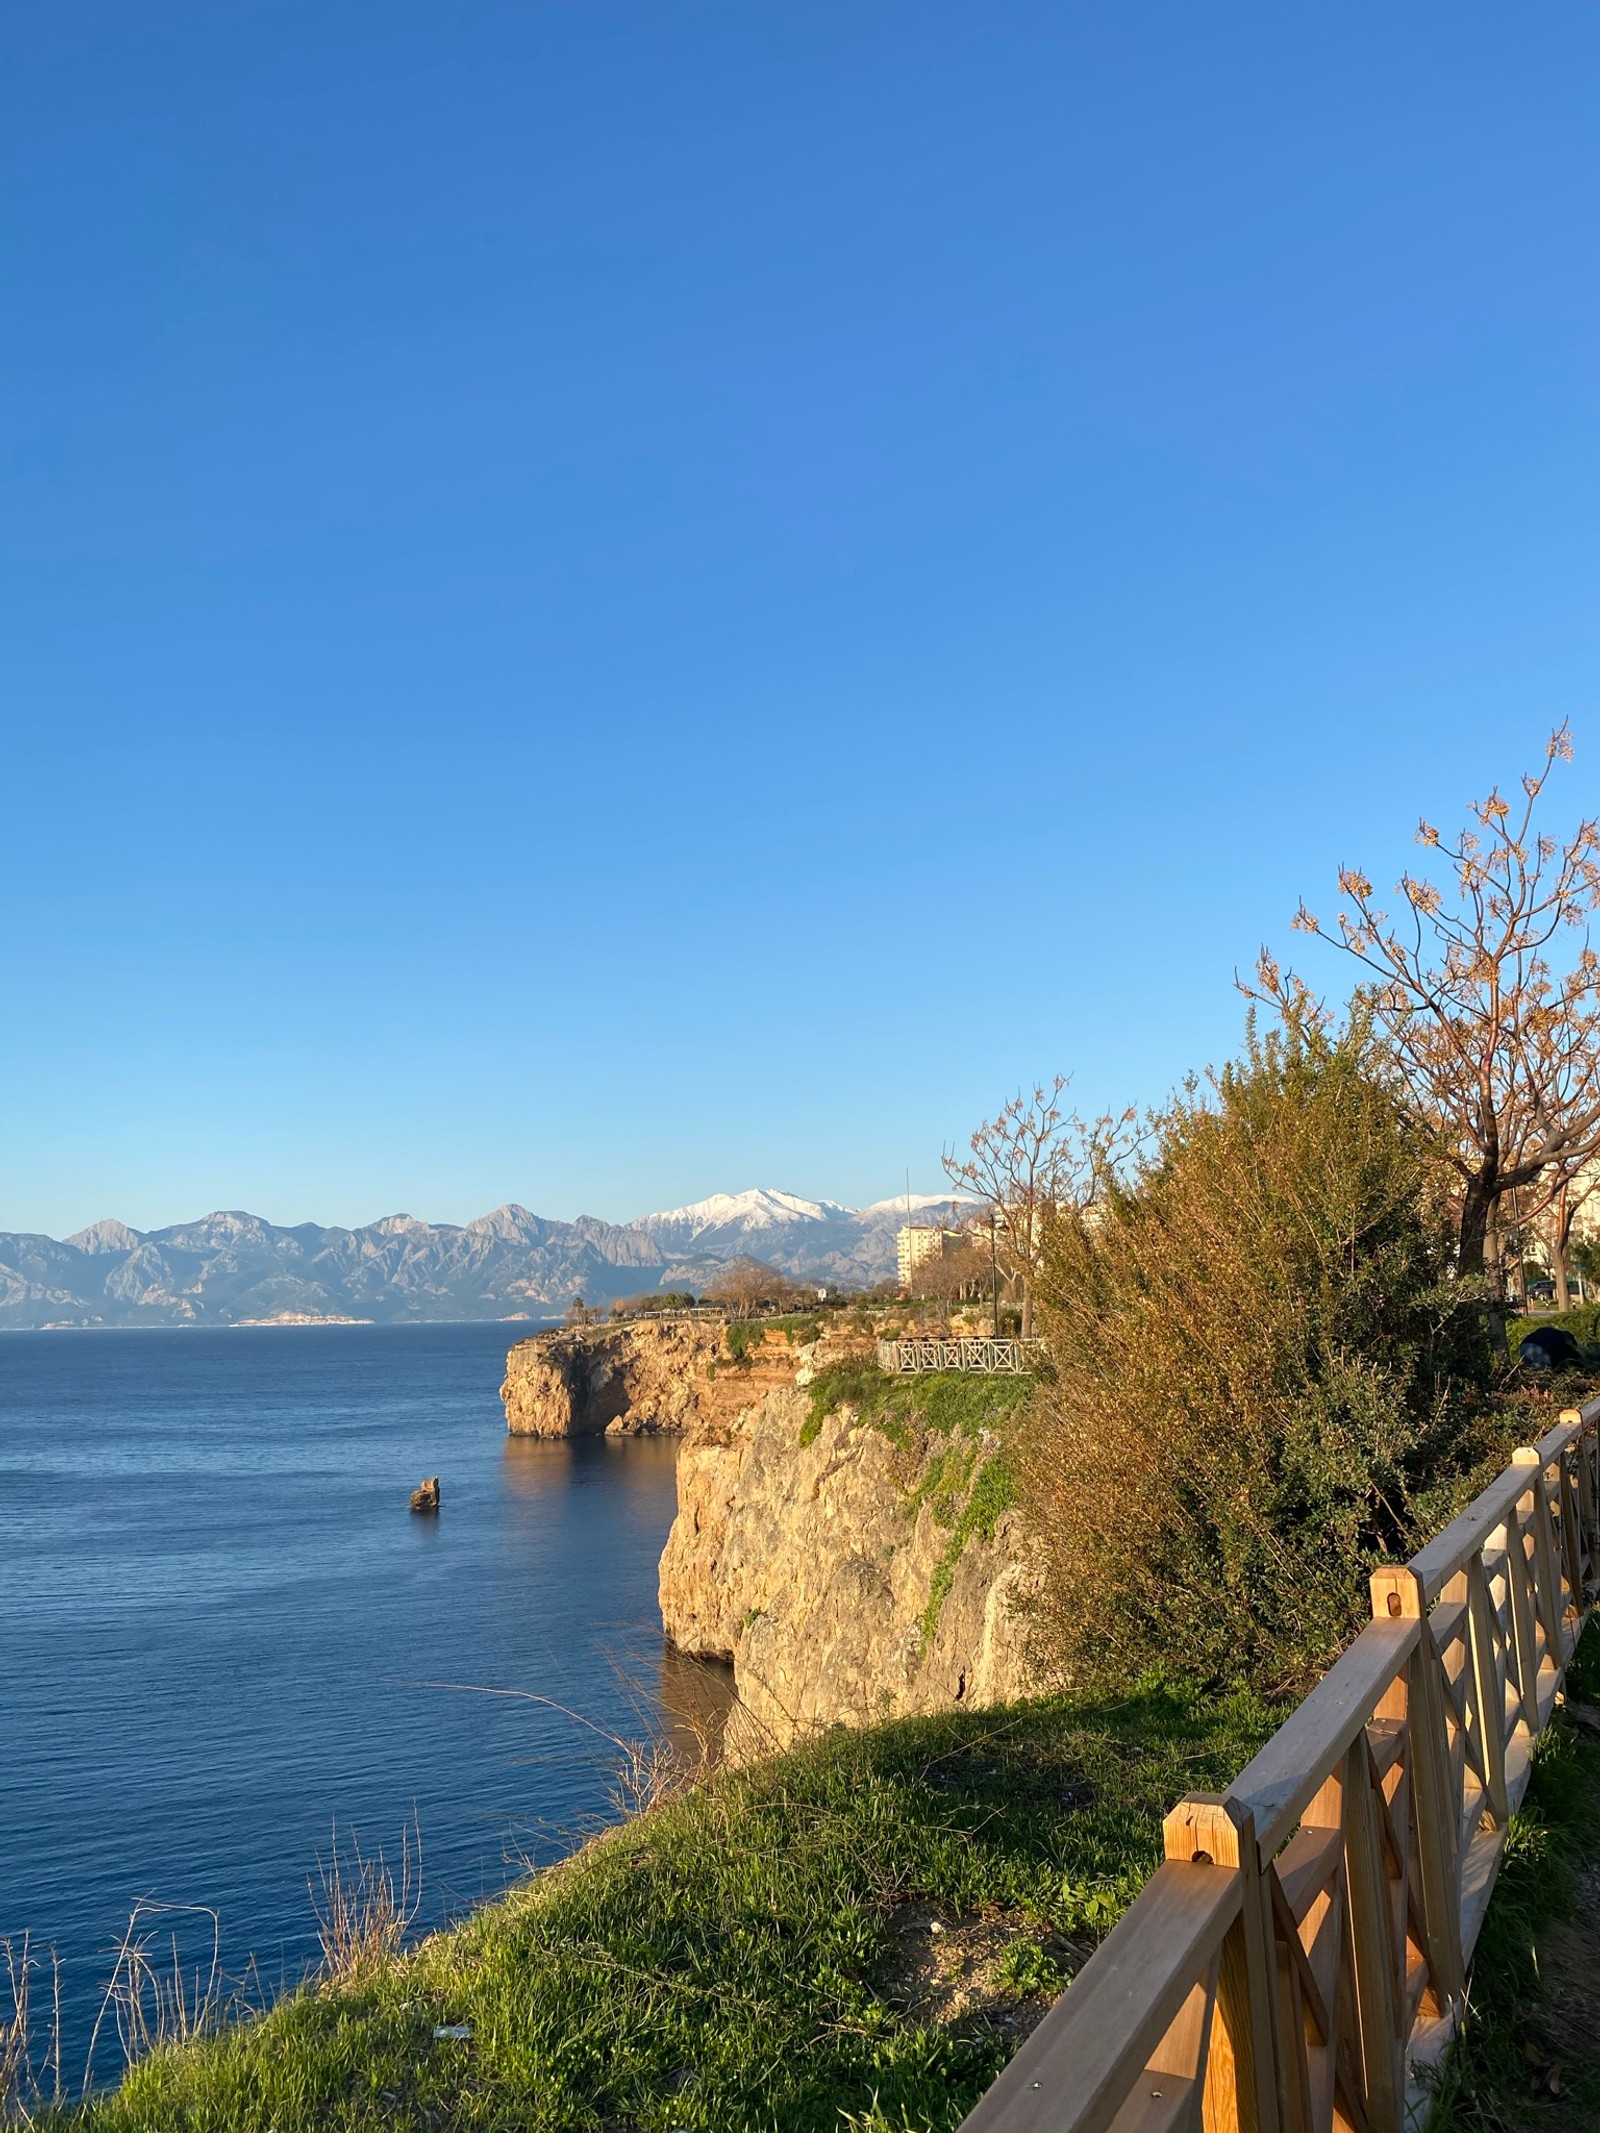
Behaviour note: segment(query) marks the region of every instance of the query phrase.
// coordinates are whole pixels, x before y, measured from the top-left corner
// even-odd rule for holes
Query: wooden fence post
[[[1453,1783],[1446,1714],[1448,1690],[1441,1657],[1431,1630],[1422,1580],[1409,1566],[1389,1566],[1372,1574],[1371,1589],[1374,1619],[1411,1618],[1420,1622],[1419,1647],[1406,1668],[1404,1698],[1414,1831],[1422,1896],[1424,1950],[1440,2008],[1459,2009],[1466,1986],[1460,1929],[1459,1829],[1462,1806]],[[1500,1746],[1500,1795],[1504,1801],[1503,1732],[1503,1695],[1496,1694],[1495,1707],[1484,1715],[1480,1729]],[[1469,1667],[1472,1658],[1469,1621]]]
[[[1567,1647],[1564,1626],[1564,1595],[1556,1554],[1547,1469],[1540,1453],[1532,1454],[1537,1463],[1533,1473],[1533,1528],[1536,1589],[1540,1616],[1552,1665],[1559,1672],[1565,1661]]]
[[[1190,1795],[1164,1822],[1165,1863],[965,2123],[986,2133],[1116,2133],[1402,2133],[1461,2016],[1467,1958],[1495,1884],[1511,1809],[1529,1779],[1527,1748],[1541,1730],[1600,1582],[1600,1397],[1514,1462],[1411,1561],[1372,1574],[1373,1621],[1222,1795]]]
[[[1394,1947],[1392,1905],[1374,1794],[1378,1781],[1364,1728],[1345,1755],[1343,1797],[1345,1858],[1356,1995],[1359,2017],[1359,2048],[1367,2112],[1372,2133],[1405,2133],[1404,2045],[1399,2035],[1397,1975],[1404,1955]]]
[[[1507,1700],[1514,1669],[1514,1636],[1504,1641],[1499,1633],[1501,1626],[1492,1602],[1481,1554],[1472,1556],[1464,1571],[1467,1593],[1470,1662],[1473,1674],[1484,1782],[1495,1825],[1504,1829],[1510,1814],[1506,1767]],[[1463,1803],[1457,1802],[1458,1817]]]
[[[1540,1658],[1526,1544],[1517,1504],[1507,1512],[1504,1529],[1506,1537],[1508,1591],[1514,1634],[1516,1672],[1522,1721],[1531,1741],[1541,1730],[1539,1699]],[[1512,1464],[1522,1465],[1526,1463],[1518,1453]]]
[[[1189,1795],[1164,1820],[1166,1858],[1190,1862],[1200,1859],[1239,1870],[1241,1881],[1241,1915],[1224,1940],[1217,1980],[1216,2019],[1212,2030],[1203,2104],[1204,2133],[1281,2133],[1274,1952],[1266,1886],[1263,1881],[1253,1815],[1221,1795]]]
[[[1561,1417],[1562,1424],[1577,1425],[1573,1439],[1562,1451],[1558,1464],[1558,1491],[1566,1575],[1577,1620],[1581,1623],[1586,1599],[1583,1574],[1584,1536],[1579,1497],[1583,1451],[1581,1414],[1574,1410],[1566,1410]]]
[[[1600,1427],[1587,1423],[1577,1445],[1579,1474],[1578,1485],[1587,1574],[1584,1585],[1583,1604],[1587,1607],[1600,1565]]]

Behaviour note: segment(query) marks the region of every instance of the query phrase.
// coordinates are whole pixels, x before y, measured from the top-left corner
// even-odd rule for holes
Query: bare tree
[[[980,1248],[972,1232],[963,1232],[959,1238],[950,1238],[945,1249],[922,1260],[912,1271],[910,1289],[913,1296],[949,1305],[966,1296],[983,1293],[989,1283],[989,1260],[986,1248]]]
[[[737,1318],[748,1318],[764,1308],[787,1302],[795,1293],[796,1285],[788,1274],[748,1256],[729,1261],[706,1286],[705,1294],[712,1300],[726,1305]]]
[[[1496,790],[1470,807],[1471,822],[1450,842],[1424,820],[1417,841],[1446,860],[1452,879],[1447,888],[1407,873],[1396,887],[1404,909],[1394,921],[1379,907],[1368,875],[1344,866],[1337,879],[1346,904],[1327,928],[1301,903],[1295,927],[1348,952],[1372,977],[1363,990],[1409,1092],[1413,1112],[1458,1180],[1459,1273],[1487,1278],[1494,1343],[1505,1350],[1501,1202],[1519,1192],[1522,1224],[1541,1213],[1560,1184],[1600,1149],[1600,965],[1587,937],[1586,920],[1600,899],[1600,824],[1585,818],[1564,843],[1533,829],[1535,812],[1554,765],[1572,756],[1565,725],[1550,737],[1542,769],[1521,779],[1522,799],[1515,808]],[[1259,994],[1282,1008],[1316,1006],[1308,988],[1263,950],[1256,969]],[[1564,929],[1578,929],[1582,942],[1566,957],[1551,946]]]
[[[1050,1220],[1063,1209],[1085,1210],[1102,1195],[1134,1141],[1134,1112],[1087,1121],[1060,1106],[1068,1078],[1057,1073],[1050,1085],[1019,1093],[972,1134],[966,1155],[947,1149],[941,1160],[953,1187],[984,1202],[984,1220],[1006,1274],[1017,1282],[1021,1298],[1023,1337],[1031,1336],[1034,1291]]]

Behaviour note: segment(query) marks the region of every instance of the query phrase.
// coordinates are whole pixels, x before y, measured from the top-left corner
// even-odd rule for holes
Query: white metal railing
[[[878,1368],[894,1374],[936,1371],[962,1371],[992,1374],[1018,1374],[1031,1370],[1043,1343],[1032,1339],[980,1337],[940,1338],[908,1337],[880,1340],[877,1344]]]

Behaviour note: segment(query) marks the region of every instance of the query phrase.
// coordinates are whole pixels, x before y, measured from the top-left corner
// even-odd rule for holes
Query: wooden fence
[[[1413,1560],[1372,1577],[1373,1620],[1224,1795],[1189,1796],[1165,1820],[1165,1863],[964,2123],[964,2133],[1406,2133],[1427,2120],[1426,2070],[1440,2060],[1461,2009],[1468,1966],[1498,1870],[1507,1822],[1528,1785],[1531,1746],[1549,1719],[1600,1577],[1598,1399],[1563,1418]]]

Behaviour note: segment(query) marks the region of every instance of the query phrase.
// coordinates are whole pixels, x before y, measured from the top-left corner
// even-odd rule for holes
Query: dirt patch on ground
[[[1596,2133],[1596,2101],[1600,2096],[1600,1857],[1591,1857],[1580,1867],[1570,1915],[1547,1927],[1536,1939],[1541,1992],[1522,2038],[1530,2091],[1543,2107],[1539,2117],[1552,2133]],[[1568,1714],[1587,1745],[1600,1749],[1600,1710],[1573,1704]],[[1587,1757],[1591,1790],[1600,1806],[1600,1753]]]
[[[971,2034],[980,2029],[1000,2029],[1013,2044],[1020,2043],[1037,2025],[1087,1953],[1056,1935],[1040,1935],[1023,1920],[998,1912],[949,1917],[925,1906],[903,1905],[891,1924],[891,1949],[875,1981],[884,1998],[913,2020],[956,2034]]]

